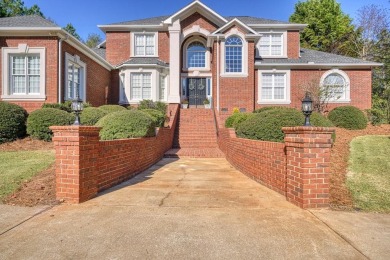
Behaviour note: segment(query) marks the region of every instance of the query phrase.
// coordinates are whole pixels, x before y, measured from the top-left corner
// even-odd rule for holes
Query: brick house
[[[245,16],[225,17],[198,1],[193,2],[171,15],[97,26],[106,34],[106,40],[94,49],[90,49],[53,23],[37,16],[0,18],[1,78],[1,99],[20,104],[30,111],[40,107],[44,102],[55,103],[74,98],[76,86],[80,88],[80,97],[96,106],[108,103],[126,105],[135,105],[142,99],[160,100],[169,103],[181,103],[185,98],[189,100],[190,107],[202,107],[204,99],[209,99],[222,118],[231,114],[234,106],[245,112],[269,105],[300,106],[303,95],[303,87],[313,82],[334,87],[334,97],[330,106],[353,105],[361,109],[371,108],[371,78],[372,68],[381,64],[302,48],[299,43],[300,33],[306,25]]]

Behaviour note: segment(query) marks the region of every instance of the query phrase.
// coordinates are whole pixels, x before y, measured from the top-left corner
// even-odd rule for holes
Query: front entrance
[[[206,98],[207,94],[207,85],[206,78],[187,78],[188,94],[189,107],[196,107],[200,106],[203,107],[203,102]]]

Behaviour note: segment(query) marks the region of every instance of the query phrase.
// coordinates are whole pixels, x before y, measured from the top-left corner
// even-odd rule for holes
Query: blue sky
[[[24,0],[25,5],[29,7],[34,4],[38,4],[46,17],[49,17],[62,27],[71,22],[74,26],[81,37],[85,40],[89,33],[98,33],[104,38],[103,34],[97,26],[99,25],[144,18],[163,15],[168,15],[177,11],[192,1],[188,0],[114,0],[108,1],[94,0]],[[298,0],[203,0],[202,2],[223,16],[242,15],[254,16],[284,21],[288,21],[289,17],[294,12],[294,7]],[[369,4],[376,4],[386,8],[390,8],[389,0],[338,0],[344,12],[354,18],[358,9]]]

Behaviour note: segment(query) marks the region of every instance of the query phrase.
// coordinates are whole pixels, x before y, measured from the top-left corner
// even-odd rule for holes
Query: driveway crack
[[[164,196],[164,198],[162,198],[158,206],[160,207],[164,206],[165,200],[169,198],[172,193],[178,188],[186,177],[187,173],[184,167],[181,167],[182,173],[184,173],[184,174],[181,179],[180,178],[177,184],[178,185],[175,185],[173,189]]]

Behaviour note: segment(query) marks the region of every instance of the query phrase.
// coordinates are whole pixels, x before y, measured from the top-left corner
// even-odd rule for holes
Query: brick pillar
[[[282,129],[285,134],[285,141],[287,156],[287,185],[286,192],[287,200],[297,205],[302,208],[317,208],[328,207],[329,203],[329,188],[330,166],[330,157],[332,142],[331,136],[334,132],[334,128],[310,127],[299,126],[301,127],[286,127]]]
[[[55,146],[56,156],[56,198],[71,203],[80,203],[92,198],[98,193],[98,181],[97,162],[99,143],[99,127],[85,126],[53,126],[49,128],[54,132],[53,142]]]

